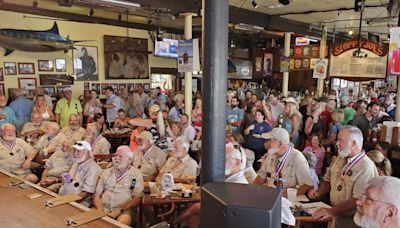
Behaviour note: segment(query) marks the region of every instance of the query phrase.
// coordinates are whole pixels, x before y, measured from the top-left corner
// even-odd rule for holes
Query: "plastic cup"
[[[297,189],[293,188],[288,188],[287,191],[288,199],[294,206],[295,202],[297,193]]]

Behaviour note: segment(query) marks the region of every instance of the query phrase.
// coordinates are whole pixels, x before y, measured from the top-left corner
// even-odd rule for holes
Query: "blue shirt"
[[[179,109],[175,106],[173,107],[172,107],[170,111],[168,116],[169,118],[170,119],[176,122],[180,122],[181,120],[181,115],[185,113],[184,109]]]
[[[243,119],[244,114],[244,110],[239,108],[232,109],[228,108],[227,111],[227,122],[230,123],[241,122]],[[240,126],[233,126],[231,125],[232,132],[233,134],[240,133]]]
[[[4,107],[2,113],[0,110],[0,115],[6,115],[6,119],[0,119],[0,127],[5,124],[8,123],[12,124],[16,124],[16,118],[14,113],[12,109],[8,107]]]
[[[256,121],[254,121],[253,123],[254,127],[255,125],[254,130],[251,131],[248,137],[248,142],[247,142],[249,149],[254,149],[259,150],[264,148],[264,141],[266,141],[262,138],[257,138],[252,135],[255,134],[260,134],[266,133],[272,131],[272,129],[270,125],[264,121],[260,123],[259,123]]]
[[[106,104],[112,104],[116,107],[110,109],[106,109],[107,118],[107,122],[109,123],[113,123],[118,116],[118,110],[120,109],[121,105],[121,98],[114,94],[107,98]]]
[[[33,101],[26,98],[22,96],[21,96],[17,98],[17,99],[10,103],[9,107],[12,109],[15,115],[17,132],[20,132],[22,128],[25,123],[30,121],[31,120],[31,116],[34,104]]]

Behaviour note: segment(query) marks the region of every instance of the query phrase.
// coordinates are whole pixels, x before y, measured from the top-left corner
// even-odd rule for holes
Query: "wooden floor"
[[[63,220],[68,217],[84,212],[70,204],[66,204],[51,208],[44,206],[43,202],[47,199],[54,198],[52,196],[32,187],[25,189],[23,189],[18,186],[13,186],[2,187],[0,186],[0,227],[21,228],[64,227],[68,227]],[[105,227],[124,227],[114,220],[110,222],[109,219],[100,219],[81,226],[79,227],[96,227],[100,228]],[[39,193],[43,195],[37,198],[31,199],[26,196],[32,193]],[[0,172],[0,179],[8,178],[8,176]]]

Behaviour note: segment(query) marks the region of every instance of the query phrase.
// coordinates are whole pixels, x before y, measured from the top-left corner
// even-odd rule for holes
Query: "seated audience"
[[[3,125],[8,123],[16,125],[16,117],[14,113],[13,109],[7,106],[7,99],[5,95],[0,95],[0,127]]]
[[[92,151],[94,155],[101,154],[108,154],[110,153],[111,145],[107,139],[101,135],[98,128],[94,125],[88,125],[86,131],[87,129],[87,137],[86,142],[87,140],[90,144],[92,148]]]
[[[85,129],[80,126],[79,119],[78,115],[74,114],[71,114],[69,117],[69,124],[63,128],[61,129],[61,133],[63,133],[67,138],[72,139],[75,141],[81,141],[85,138],[87,133]]]
[[[52,110],[47,104],[43,95],[37,95],[36,98],[35,103],[33,108],[33,112],[39,112],[43,120],[48,121],[55,121],[55,116]]]
[[[122,109],[119,109],[118,112],[118,117],[115,119],[113,127],[116,128],[118,128],[129,127],[128,120],[129,122],[129,118],[126,116],[126,112]]]
[[[391,164],[388,158],[385,157],[383,153],[377,150],[370,150],[372,151],[368,151],[366,154],[374,163],[378,171],[378,174],[381,176],[390,176],[392,173],[392,169]]]
[[[316,134],[312,136],[311,137],[311,146],[308,146],[304,148],[303,153],[308,152],[310,152],[316,155],[316,159],[317,159],[314,172],[315,171],[317,175],[321,175],[323,170],[323,163],[325,155],[325,151],[324,147],[321,147],[320,144],[319,136]]]
[[[114,166],[105,170],[102,174],[98,182],[93,198],[93,203],[96,209],[108,212],[108,216],[115,219],[124,224],[130,226],[135,218],[137,208],[141,203],[144,186],[142,174],[139,170],[131,165],[133,153],[128,146],[119,146],[112,161]]]
[[[35,148],[38,152],[39,157],[42,158],[46,154],[50,154],[54,153],[57,149],[57,148],[62,146],[64,141],[68,139],[64,134],[60,133],[60,127],[58,123],[54,122],[51,122],[46,125],[46,134],[45,134],[39,138],[37,145],[36,143]]]
[[[41,114],[37,112],[33,112],[31,116],[31,122],[29,122],[25,123],[21,131],[20,135],[29,143],[33,144],[33,145],[37,143],[41,135],[42,136],[45,132],[46,134],[46,125],[50,122],[44,121],[43,120]]]
[[[257,177],[257,173],[255,171],[253,167],[253,164],[255,160],[255,156],[254,152],[248,149],[244,149],[244,151],[246,155],[246,165],[244,170],[244,174],[248,183],[253,183],[253,182],[256,178]]]
[[[183,114],[181,117],[182,132],[184,137],[191,142],[195,139],[196,135],[196,131],[194,127],[189,123],[189,118],[187,114]]]
[[[315,169],[317,162],[317,158],[316,154],[311,151],[303,151],[303,153],[305,156],[309,165],[310,171],[310,176],[313,181],[313,189],[316,190],[318,189],[319,183],[319,179]]]
[[[100,132],[101,133],[103,133],[107,128],[107,126],[105,122],[105,118],[104,118],[103,114],[99,113],[95,113],[97,114],[94,114],[93,120],[92,122],[87,124],[87,126],[92,125],[96,127]]]

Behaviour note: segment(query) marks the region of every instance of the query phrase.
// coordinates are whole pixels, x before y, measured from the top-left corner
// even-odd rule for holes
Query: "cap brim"
[[[78,150],[82,150],[87,149],[85,147],[77,145],[73,145],[72,147]]]
[[[264,139],[272,139],[273,137],[271,132],[266,132],[268,133],[264,133],[260,136]]]

